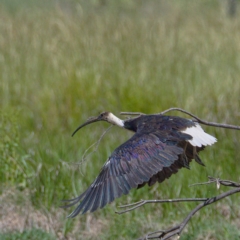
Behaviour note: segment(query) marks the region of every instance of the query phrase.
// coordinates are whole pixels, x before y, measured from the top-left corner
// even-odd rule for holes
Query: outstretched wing
[[[169,137],[161,135],[165,133],[158,132],[160,133],[140,134],[137,133],[130,139],[115,150],[104,165],[99,175],[87,190],[77,198],[68,200],[69,204],[63,207],[70,207],[80,202],[76,209],[68,217],[75,217],[79,212],[83,214],[88,211],[92,212],[99,208],[103,208],[107,204],[119,197],[123,194],[127,194],[131,188],[135,188],[147,182],[158,173],[162,173],[162,181],[170,176],[183,166],[177,161],[179,157],[184,151],[182,147],[177,146],[180,141],[187,140],[192,138],[190,135],[182,133],[181,135]]]

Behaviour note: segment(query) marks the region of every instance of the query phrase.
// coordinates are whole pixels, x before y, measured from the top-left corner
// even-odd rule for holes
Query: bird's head
[[[100,116],[94,117],[90,117],[86,122],[81,125],[73,132],[72,136],[80,129],[85,126],[92,123],[99,121],[105,121],[110,123],[114,125],[119,125],[117,126],[123,127],[124,125],[124,121],[120,119],[110,112],[104,112],[99,115]]]

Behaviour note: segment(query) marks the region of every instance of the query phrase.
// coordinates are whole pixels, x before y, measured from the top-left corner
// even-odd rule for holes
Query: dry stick
[[[170,108],[160,113],[153,115],[162,115],[170,111],[179,111],[189,115],[190,116],[196,119],[197,121],[198,122],[205,125],[217,127],[226,128],[231,129],[240,130],[240,126],[231,125],[227,124],[223,124],[212,122],[208,122],[199,118],[191,113],[184,110],[184,109],[173,107],[175,108]],[[126,115],[145,115],[144,113],[134,112],[122,112],[119,114]]]
[[[117,211],[114,213],[121,214],[131,211],[140,207],[146,204],[151,203],[166,203],[183,202],[194,202],[201,201],[205,201],[209,198],[183,198],[179,199],[173,199],[155,200],[142,200],[138,202],[130,204],[124,205],[119,206],[119,208],[123,208],[132,207],[122,211]]]
[[[210,198],[181,198],[179,199],[172,199],[154,200],[141,200],[141,201],[125,205],[122,205],[118,207],[121,208],[128,208],[125,210],[121,211],[117,211],[114,213],[121,214],[122,214],[136,209],[146,204],[151,203],[164,203],[183,202],[192,202],[205,201],[209,199]],[[198,183],[190,185],[190,186],[203,185],[214,183],[216,183],[217,187],[218,190],[220,186],[221,185],[231,187],[240,188],[240,184],[232,181],[227,180],[223,180],[209,176],[209,181],[207,182],[202,183]]]
[[[137,112],[120,112],[120,115],[147,115],[145,113]]]
[[[84,153],[80,162],[78,163],[73,163],[72,161],[72,164],[79,165],[81,165],[86,161],[87,157],[88,157],[95,152],[96,152],[100,143],[100,142],[105,135],[113,126],[112,124],[111,126],[106,129],[102,134],[99,139],[87,148]],[[94,146],[95,146],[94,150],[91,152],[87,154],[87,152]],[[76,189],[74,183],[76,181],[72,181],[73,185],[73,188]],[[81,169],[80,168],[80,172],[83,176],[84,175]]]
[[[105,135],[113,126],[112,124],[111,126],[106,129],[102,134],[98,140],[91,145],[85,150],[81,160],[80,163],[71,163],[77,165],[81,165],[86,159],[89,156],[95,152],[96,152],[99,146],[100,142]],[[93,151],[89,153],[87,152],[94,146],[95,146]]]
[[[191,186],[201,185],[205,185],[210,184],[216,182],[216,183],[218,190],[220,185],[221,185],[233,187],[240,187],[240,184],[233,181],[227,180],[222,180],[218,178],[213,178],[215,177],[208,176],[209,180],[208,182],[198,183],[192,184],[188,186],[192,187]]]
[[[234,194],[238,192],[240,192],[240,184],[232,181],[227,180],[223,180],[209,176],[209,181],[204,184],[214,183],[214,181],[217,185],[220,185],[234,187],[235,189],[230,190],[214,197],[208,198],[199,198],[193,199],[195,198],[189,199],[176,199],[170,200],[172,199],[164,200],[147,200],[145,201],[143,200],[139,202],[131,204],[120,206],[121,207],[132,207],[122,212],[116,212],[119,214],[125,213],[126,212],[131,211],[147,203],[160,203],[169,202],[200,201],[204,201],[204,202],[200,204],[190,212],[184,220],[179,224],[167,230],[161,230],[153,232],[152,232],[141,238],[138,240],[150,239],[154,239],[158,238],[164,240],[166,240],[176,235],[180,236],[181,233],[187,224],[194,214],[202,208],[206,206],[216,202],[226,197]]]
[[[183,109],[179,108],[170,108],[166,110],[161,113],[161,114],[165,114],[167,112],[175,110],[185,113],[196,119],[198,122],[206,125],[218,127],[225,128],[240,130],[240,126],[231,125],[227,124],[222,124],[218,123],[210,122],[205,121],[192,114],[188,112]]]
[[[139,239],[154,239],[158,238],[162,240],[166,240],[176,235],[180,236],[181,233],[187,224],[194,214],[200,210],[202,208],[218,201],[224,198],[234,194],[240,192],[240,187],[233,189],[223,193],[217,196],[209,198],[207,200],[200,204],[190,212],[184,220],[178,225],[168,230],[164,231],[158,231],[152,232],[141,238]],[[157,233],[161,233],[160,235],[150,236],[155,234]]]
[[[82,159],[80,163],[80,164],[84,162],[88,156],[97,151],[98,147],[100,143],[100,142],[105,135],[113,126],[112,124],[111,126],[106,129],[103,133],[98,140],[85,150],[84,155],[83,153]],[[86,153],[94,146],[95,146],[94,150],[88,154]]]

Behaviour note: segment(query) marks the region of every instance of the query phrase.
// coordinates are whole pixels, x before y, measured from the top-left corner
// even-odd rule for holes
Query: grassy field
[[[116,215],[115,211],[119,205],[133,202],[143,199],[153,199],[195,197],[211,197],[227,189],[222,187],[218,191],[214,185],[189,187],[190,184],[207,181],[207,175],[239,181],[240,145],[240,132],[203,126],[205,130],[218,138],[218,143],[201,153],[201,157],[205,164],[205,168],[195,163],[191,164],[191,171],[183,169],[164,183],[132,191],[101,210],[71,219],[65,219],[72,209],[64,210],[60,208],[61,200],[75,197],[85,190],[98,174],[102,166],[115,147],[130,137],[131,133],[114,127],[101,141],[98,151],[94,153],[81,165],[82,157],[86,149],[99,138],[104,130],[108,127],[107,123],[100,123],[84,128],[72,139],[71,134],[75,128],[89,117],[98,115],[101,111],[111,111],[117,115],[122,111],[134,111],[148,113],[157,113],[171,107],[181,107],[206,120],[239,125],[240,113],[240,17],[231,18],[226,15],[225,7],[222,2],[206,0],[202,1],[91,1],[36,1],[32,0],[16,1],[0,1],[0,184],[0,239],[7,239],[51,239],[135,239],[150,231],[167,228],[181,221],[196,204],[177,204],[149,205],[135,211],[122,215]],[[180,239],[239,239],[240,218],[239,196],[235,195],[203,210],[194,217]],[[186,116],[174,111],[174,115]]]

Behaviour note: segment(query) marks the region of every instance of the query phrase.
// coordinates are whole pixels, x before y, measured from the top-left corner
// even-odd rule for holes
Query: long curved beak
[[[98,118],[100,117],[90,117],[87,121],[78,127],[72,134],[72,136],[74,136],[76,132],[82,128],[83,127],[89,124],[99,121],[100,121],[102,120]]]

